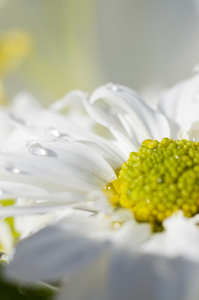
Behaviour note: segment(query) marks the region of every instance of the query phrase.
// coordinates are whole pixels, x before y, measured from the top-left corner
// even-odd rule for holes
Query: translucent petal
[[[171,138],[176,139],[178,131],[182,128],[189,129],[192,123],[199,120],[199,74],[189,79],[179,83],[170,89],[166,92],[160,97],[158,106],[160,111],[168,118],[170,124],[171,130]]]
[[[72,232],[60,229],[57,227],[49,226],[18,244],[15,255],[13,260],[7,268],[7,275],[12,278],[17,278],[24,281],[43,280],[51,280],[59,278],[64,275],[71,275],[75,272],[80,270],[82,267],[86,266],[102,255],[111,246],[106,242],[99,242],[77,235]]]
[[[110,129],[114,129],[113,135],[116,131],[120,133],[120,138],[125,137],[132,143],[132,150],[139,146],[142,141],[147,138],[160,139],[164,137],[170,136],[169,126],[165,117],[161,114],[153,110],[142,101],[135,92],[123,86],[116,85],[115,88],[110,88],[108,84],[95,90],[91,96],[90,100],[84,98],[85,107],[90,115],[98,122]]]

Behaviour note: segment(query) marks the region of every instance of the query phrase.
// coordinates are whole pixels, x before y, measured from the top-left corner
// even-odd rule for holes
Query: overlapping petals
[[[157,111],[153,110],[144,103],[135,92],[125,87],[111,84],[103,86],[94,91],[90,98],[84,93],[77,91],[71,93],[48,110],[38,109],[34,113],[21,116],[12,115],[11,119],[18,129],[5,145],[4,150],[0,155],[0,166],[1,198],[18,197],[31,198],[34,204],[28,207],[8,207],[3,213],[48,212],[54,209],[74,208],[66,218],[46,228],[23,241],[17,246],[14,258],[8,268],[9,276],[23,280],[53,280],[65,277],[66,287],[60,295],[60,300],[67,298],[73,300],[93,299],[114,300],[120,299],[169,300],[196,300],[198,295],[199,265],[199,236],[196,217],[188,220],[179,213],[164,221],[165,232],[152,235],[149,224],[138,224],[134,219],[132,213],[125,209],[119,212],[109,204],[105,196],[100,195],[105,185],[116,178],[115,172],[128,157],[129,153],[138,149],[143,140],[150,138],[160,140],[165,137],[174,138],[198,139],[199,114],[198,97],[199,75],[175,87],[161,97]],[[69,102],[77,98],[81,100],[85,108],[83,119],[74,117],[68,119],[58,113],[66,108]],[[105,138],[96,133],[95,126],[98,122],[110,131],[110,136]],[[86,216],[81,213],[77,216],[77,208],[90,211]],[[75,285],[79,282],[79,293],[73,293]],[[191,282],[188,278],[195,278]],[[89,282],[93,283],[91,288]]]

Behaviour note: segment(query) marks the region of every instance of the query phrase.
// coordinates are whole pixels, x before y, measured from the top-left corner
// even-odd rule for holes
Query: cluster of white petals
[[[138,299],[147,300],[197,300],[199,296],[199,239],[198,216],[188,219],[180,213],[172,216],[164,221],[165,232],[152,234],[150,225],[137,223],[132,213],[125,209],[115,210],[102,192],[103,187],[116,178],[115,172],[128,158],[129,153],[138,150],[144,139],[155,139],[160,140],[165,137],[176,139],[185,138],[199,142],[199,75],[179,84],[161,96],[156,111],[147,106],[134,91],[121,85],[108,84],[97,89],[90,96],[80,91],[73,91],[47,109],[34,105],[34,109],[25,111],[22,115],[17,112],[10,114],[10,120],[16,129],[4,145],[0,155],[0,199],[13,198],[17,201],[22,198],[28,200],[31,204],[1,207],[0,216],[58,212],[58,217],[48,226],[18,244],[13,259],[7,269],[7,276],[28,282],[40,280],[63,280],[63,287],[58,297],[59,300],[122,300]]]

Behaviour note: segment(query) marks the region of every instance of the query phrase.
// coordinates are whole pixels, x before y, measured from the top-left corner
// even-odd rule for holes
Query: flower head
[[[89,297],[94,300],[93,290],[99,299],[121,299],[121,290],[125,300],[132,298],[131,289],[135,294],[134,299],[160,299],[160,292],[164,294],[164,299],[182,299],[180,291],[175,292],[174,286],[181,283],[189,287],[184,270],[199,274],[198,263],[199,257],[195,250],[199,242],[199,235],[197,226],[198,208],[198,116],[199,108],[197,98],[199,75],[175,87],[161,98],[159,105],[159,111],[154,111],[143,102],[135,92],[125,87],[111,84],[99,88],[89,97],[84,93],[79,91],[71,93],[48,110],[38,109],[23,116],[11,116],[12,121],[18,128],[1,153],[0,176],[2,191],[2,199],[22,197],[31,198],[34,202],[33,206],[9,207],[0,210],[0,214],[37,213],[66,209],[66,215],[62,214],[62,221],[48,227],[21,243],[16,250],[16,256],[8,268],[10,274],[29,280],[50,280],[71,275],[70,283],[73,287],[73,282],[85,268],[89,279],[93,278],[95,284]],[[75,97],[80,97],[87,112],[94,121],[84,122],[88,117],[79,115],[75,120],[73,114],[67,118],[52,110],[60,110],[70,106]],[[111,134],[105,138],[96,134],[95,122],[107,128]],[[153,234],[149,223],[161,226],[163,221],[164,232]],[[151,277],[150,288],[147,284],[145,273],[146,266]],[[99,278],[94,280],[95,269],[101,263]],[[159,243],[166,245],[161,252],[155,247]],[[72,299],[71,289],[66,284],[68,298]],[[160,291],[153,286],[159,277]],[[105,187],[111,194],[109,200],[103,191]],[[193,291],[186,299],[196,299]],[[87,283],[83,279],[81,287],[88,288]],[[144,282],[144,290],[137,288],[141,282]],[[104,285],[104,293],[99,292],[98,287]],[[34,262],[40,262],[40,267],[36,268]],[[192,288],[198,288],[195,280]],[[105,284],[103,277],[109,275]],[[78,300],[84,296],[80,293]],[[193,262],[197,263],[193,269]],[[174,276],[170,282],[170,275]],[[185,216],[177,211],[183,212]]]

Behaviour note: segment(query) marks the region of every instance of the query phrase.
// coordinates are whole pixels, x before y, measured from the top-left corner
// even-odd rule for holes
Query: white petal
[[[153,235],[149,241],[143,246],[143,251],[149,253],[155,253],[160,255],[163,254],[166,256],[171,257],[181,256],[187,259],[193,260],[199,262],[199,231],[197,226],[189,221],[192,219],[188,219],[179,214],[178,216],[174,215],[164,221],[165,231],[161,233]]]
[[[11,199],[19,197],[23,197],[32,199],[36,201],[38,199],[46,200],[50,200],[52,204],[53,200],[57,201],[57,205],[59,202],[66,205],[67,204],[71,204],[77,202],[82,202],[85,197],[85,195],[77,192],[70,192],[66,190],[59,190],[54,186],[50,188],[50,187],[43,188],[39,187],[39,181],[34,181],[34,178],[30,177],[28,180],[32,182],[28,184],[23,182],[23,181],[27,181],[26,178],[22,177],[21,180],[14,180],[14,177],[9,177],[7,183],[4,179],[0,181],[1,185],[0,194],[0,199],[4,200],[5,199]]]
[[[83,107],[81,107],[82,103],[82,98],[86,96],[85,95],[86,93],[80,90],[74,90],[68,93],[62,98],[50,105],[50,108],[53,110],[58,112],[63,110],[72,106],[72,107],[74,106],[76,110],[79,110],[80,106],[83,110]]]
[[[197,300],[199,292],[198,279],[199,281],[199,264],[195,262],[184,259],[180,257],[174,258],[147,254],[139,255],[133,255],[128,251],[124,252],[115,252],[113,257],[110,278],[110,288],[109,286],[110,295],[109,300],[138,300],[142,299],[147,300],[169,300],[173,299],[178,300]]]
[[[73,276],[69,279],[64,281],[64,285],[62,284],[60,295],[58,295],[57,300],[64,300],[68,299],[73,300],[109,300],[108,294],[109,274],[108,270],[109,266],[110,258],[109,252],[106,252],[101,256],[93,262]]]
[[[86,146],[79,143],[43,143],[42,148],[46,150],[46,155],[33,155],[29,153],[28,148],[20,149],[7,154],[5,153],[0,154],[1,158],[0,165],[0,179],[4,181],[11,182],[13,181],[25,184],[34,185],[41,188],[56,191],[63,191],[67,189],[85,192],[95,189],[99,189],[103,188],[105,184],[115,179],[116,176],[113,170],[107,162],[101,156],[90,149]],[[12,166],[20,171],[17,174],[12,172]]]
[[[160,97],[159,104],[159,110],[169,119],[171,130],[172,135],[171,137],[175,139],[180,128],[185,128],[187,131],[192,123],[199,120],[199,74],[190,79],[177,84],[166,92]]]
[[[50,212],[61,211],[66,210],[66,205],[65,203],[58,203],[60,202],[48,205],[46,205],[38,204],[26,206],[17,207],[13,205],[13,206],[2,207],[0,210],[0,216],[4,216],[2,215],[9,216],[13,216],[18,215],[16,216],[22,215],[41,214],[49,213]],[[67,208],[69,210],[70,212],[70,208]]]
[[[87,140],[77,140],[77,142],[85,145],[89,147],[89,149],[91,149],[96,153],[103,157],[114,170],[121,167],[121,165],[125,162],[128,157],[125,159],[123,153],[121,155],[119,147],[116,142],[109,140],[102,139],[100,140],[95,142]]]
[[[49,226],[18,244],[14,258],[7,268],[7,275],[12,278],[16,278],[23,281],[46,280],[50,280],[57,279],[64,275],[70,275],[84,267],[90,264],[99,257],[111,246],[106,242],[99,242],[77,235],[70,231],[62,230],[57,227]]]
[[[195,121],[197,122],[193,122],[190,127],[188,131],[187,132],[188,139],[190,140],[199,142],[199,121]]]
[[[96,121],[107,127],[111,130],[112,127],[114,129],[113,134],[116,130],[120,133],[121,137],[124,136],[130,140],[132,144],[132,149],[137,148],[144,139],[151,138],[160,140],[162,138],[170,135],[169,128],[167,121],[163,115],[159,113],[154,111],[150,108],[139,98],[135,92],[123,86],[115,86],[115,88],[111,88],[107,85],[101,87],[94,91],[89,102],[85,97],[84,102],[85,106],[88,112]],[[103,98],[104,103],[108,104],[109,109],[105,108],[96,102]]]

